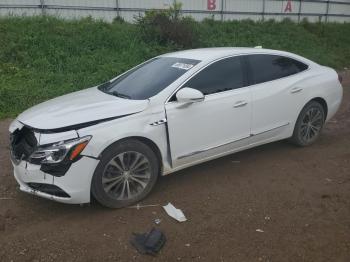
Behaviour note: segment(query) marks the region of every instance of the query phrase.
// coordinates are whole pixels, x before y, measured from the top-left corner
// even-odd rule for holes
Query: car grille
[[[30,156],[34,151],[37,146],[38,143],[33,131],[34,130],[32,130],[26,127],[24,127],[20,130],[15,130],[10,136],[11,155],[13,159],[18,161],[23,160],[28,161],[28,160]]]

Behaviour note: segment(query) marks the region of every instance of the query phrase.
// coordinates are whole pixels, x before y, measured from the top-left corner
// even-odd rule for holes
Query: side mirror
[[[204,94],[198,90],[192,88],[186,87],[181,89],[176,93],[176,97],[178,102],[187,103],[191,103],[204,101]]]

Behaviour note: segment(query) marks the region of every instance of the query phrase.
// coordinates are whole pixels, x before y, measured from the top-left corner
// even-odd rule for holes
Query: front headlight
[[[30,158],[30,162],[40,164],[54,164],[62,162],[64,160],[70,161],[74,161],[80,154],[84,149],[89,142],[92,136],[85,136],[85,137],[64,141],[40,147],[39,147],[31,154]]]

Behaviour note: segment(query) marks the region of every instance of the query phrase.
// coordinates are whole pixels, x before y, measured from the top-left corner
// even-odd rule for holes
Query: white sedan
[[[104,206],[115,208],[123,207],[139,201],[149,194],[160,175],[166,175],[184,168],[249,148],[287,138],[300,146],[308,146],[316,141],[324,125],[337,111],[342,99],[342,88],[340,79],[334,70],[292,53],[256,48],[209,48],[169,53],[149,60],[104,84],[53,99],[28,109],[17,117],[10,126],[11,140],[11,156],[14,168],[14,175],[22,191],[64,203],[89,203],[93,197]]]

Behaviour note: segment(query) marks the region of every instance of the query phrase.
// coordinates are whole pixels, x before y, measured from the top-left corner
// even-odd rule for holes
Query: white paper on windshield
[[[180,63],[179,62],[174,64],[173,63],[172,67],[181,69],[186,70],[188,70],[192,68],[193,66],[192,64]]]

